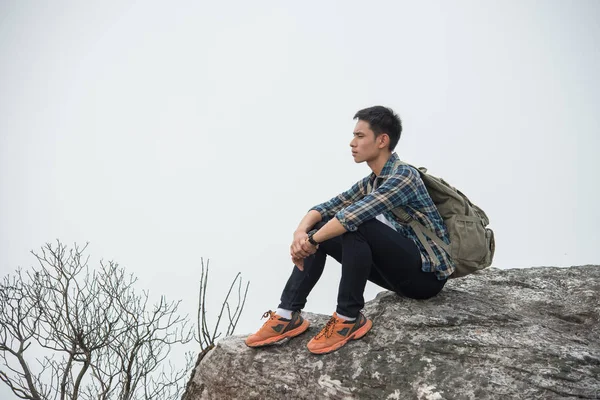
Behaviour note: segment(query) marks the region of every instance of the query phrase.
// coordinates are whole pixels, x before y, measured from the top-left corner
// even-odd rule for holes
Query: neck
[[[379,176],[384,166],[390,157],[392,152],[386,151],[385,152],[381,152],[376,158],[368,161],[367,162],[368,165],[376,176]]]

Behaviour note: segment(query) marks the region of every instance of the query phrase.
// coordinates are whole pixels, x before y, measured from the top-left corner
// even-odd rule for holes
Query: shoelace
[[[334,328],[336,320],[337,319],[333,316],[332,316],[323,329],[316,335],[315,339],[319,339],[320,338],[324,335],[327,339],[328,338],[332,335]]]
[[[269,317],[269,319],[273,319],[275,317],[276,313],[270,310],[269,310],[265,312],[261,318],[265,318]]]

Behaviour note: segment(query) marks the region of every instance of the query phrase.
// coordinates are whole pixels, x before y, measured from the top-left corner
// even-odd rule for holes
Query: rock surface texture
[[[203,358],[193,373],[183,400],[218,399],[476,399],[600,399],[600,266],[581,266],[572,268],[491,269],[464,278],[451,280],[437,297],[427,300],[410,300],[389,292],[383,292],[365,306],[364,312],[374,323],[372,330],[361,340],[352,342],[336,352],[319,356],[310,354],[305,345],[326,323],[329,316],[305,313],[312,325],[306,333],[283,344],[261,349],[250,349],[243,343],[244,335],[225,338]]]

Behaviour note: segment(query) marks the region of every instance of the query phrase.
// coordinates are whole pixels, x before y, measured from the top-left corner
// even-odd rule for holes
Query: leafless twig
[[[209,268],[209,260],[204,265],[204,259],[201,259],[201,276],[199,288],[199,299],[197,316],[198,322],[196,341],[200,344],[201,350],[201,355],[214,346],[216,340],[223,334],[219,330],[224,315],[226,310],[228,320],[225,335],[228,336],[233,334],[238,322],[244,306],[249,286],[249,282],[247,282],[242,297],[242,282],[241,273],[238,273],[233,280],[223,301],[213,331],[209,329],[206,317],[206,291],[208,284]],[[237,302],[233,312],[229,303],[232,292],[237,283],[238,290]]]
[[[39,253],[33,252],[39,265],[26,273],[18,269],[13,277],[6,276],[0,284],[0,380],[6,384],[18,398],[32,400],[62,400],[95,399],[99,400],[166,399],[178,399],[183,389],[183,380],[192,363],[179,370],[167,365],[172,345],[188,343],[193,337],[187,317],[181,317],[178,313],[179,302],[168,301],[162,296],[158,304],[150,305],[148,292],[136,293],[133,288],[137,280],[114,262],[101,262],[99,269],[90,269],[88,265],[89,257],[83,255],[88,245],[69,249],[57,240],[56,244],[46,244]],[[34,364],[26,352],[32,346],[47,353]]]

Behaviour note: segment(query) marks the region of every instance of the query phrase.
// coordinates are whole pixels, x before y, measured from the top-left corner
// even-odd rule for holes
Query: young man
[[[373,172],[355,184],[347,191],[309,210],[294,233],[291,248],[291,257],[295,267],[283,291],[277,312],[268,311],[263,317],[270,317],[257,332],[246,339],[246,344],[251,347],[260,347],[299,335],[310,326],[300,313],[307,301],[307,297],[322,274],[327,256],[331,256],[343,266],[338,292],[337,309],[327,324],[308,344],[308,349],[317,355],[337,350],[351,340],[361,339],[370,329],[373,323],[360,312],[364,305],[363,295],[367,280],[409,298],[426,299],[438,294],[455,268],[446,252],[433,241],[427,239],[436,257],[432,260],[410,226],[400,223],[390,210],[401,207],[412,217],[437,234],[445,243],[449,243],[448,232],[417,171],[408,165],[398,163],[398,156],[393,151],[400,138],[402,128],[400,119],[390,108],[375,106],[357,112],[354,117],[357,121],[350,146],[355,163],[366,162]]]

